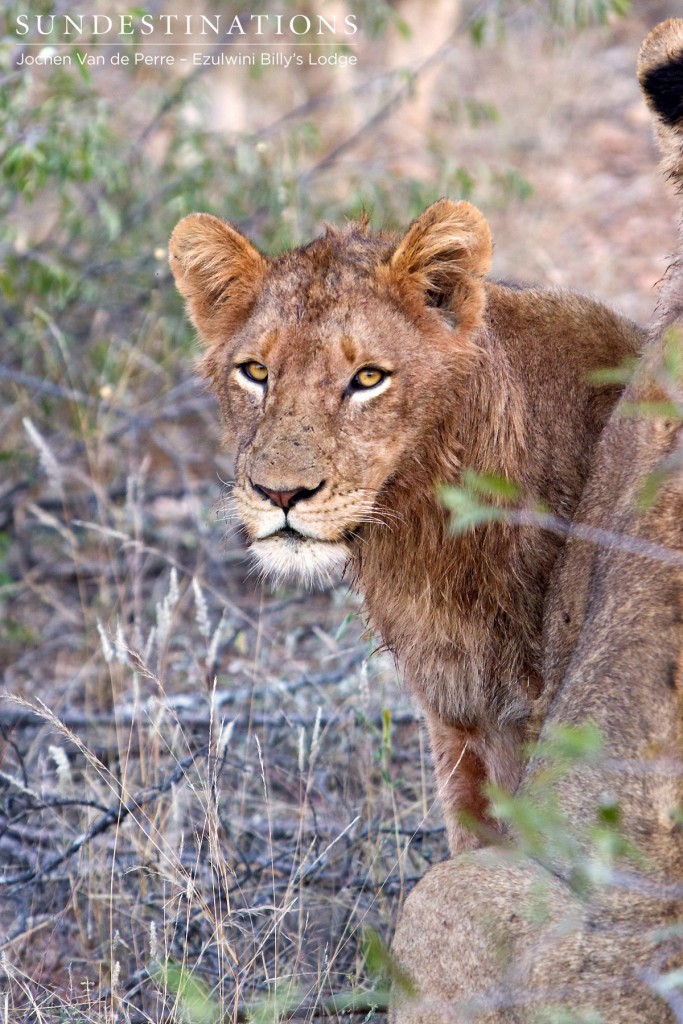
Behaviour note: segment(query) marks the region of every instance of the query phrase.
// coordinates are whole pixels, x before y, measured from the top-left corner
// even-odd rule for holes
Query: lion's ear
[[[177,224],[170,239],[169,252],[170,265],[178,289],[185,299],[189,315],[199,334],[208,343],[221,342],[252,305],[261,284],[266,266],[266,260],[241,233],[216,217],[203,213],[196,213],[185,217]]]
[[[489,226],[483,214],[468,202],[442,199],[426,209],[411,225],[394,252],[391,261],[392,270],[402,277],[411,279],[422,291],[426,304],[453,314],[461,328],[469,329],[479,322],[484,301],[483,278],[490,268],[492,253],[492,241]]]
[[[638,59],[638,77],[646,100],[653,114],[660,145],[665,161],[665,170],[679,182],[683,181],[683,19],[672,18],[656,26],[643,41]]]

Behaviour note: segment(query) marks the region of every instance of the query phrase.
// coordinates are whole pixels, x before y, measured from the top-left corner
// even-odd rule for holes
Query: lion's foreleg
[[[500,726],[496,728],[468,727],[446,723],[427,709],[426,716],[438,790],[449,838],[449,846],[452,854],[484,845],[500,836],[500,825],[490,814],[490,806],[486,788],[489,783],[511,791],[517,786],[520,770],[520,746],[523,739],[521,728],[514,725]]]

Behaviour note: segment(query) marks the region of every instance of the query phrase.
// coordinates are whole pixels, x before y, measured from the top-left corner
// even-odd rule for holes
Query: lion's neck
[[[481,364],[463,389],[445,404],[441,423],[408,457],[379,496],[376,509],[384,523],[369,524],[361,534],[353,556],[355,574],[371,620],[410,676],[437,676],[449,660],[458,674],[456,662],[487,674],[499,658],[495,646],[510,630],[520,636],[522,649],[530,634],[516,619],[515,573],[510,564],[515,558],[516,534],[503,523],[492,523],[482,529],[455,537],[449,530],[448,515],[437,494],[439,484],[459,484],[462,468],[511,478],[523,484],[525,472],[523,394],[508,365],[504,351],[494,350],[495,341],[483,336]],[[481,624],[497,622],[498,638],[486,640],[489,630]],[[510,675],[519,674],[520,664],[510,665]]]
[[[448,530],[447,513],[438,495],[440,485],[459,485],[463,470],[511,479],[523,486],[526,482],[525,418],[523,410],[527,404],[521,382],[516,381],[500,340],[483,331],[479,341],[482,350],[478,367],[457,388],[445,389],[441,419],[431,423],[428,433],[408,454],[379,495],[377,507],[381,522],[364,528],[354,555],[355,567],[363,590],[372,585],[376,559],[372,557],[373,551],[396,555],[397,564],[406,564],[406,553],[416,552],[425,569],[434,564],[438,552],[450,559],[448,548],[452,538]]]

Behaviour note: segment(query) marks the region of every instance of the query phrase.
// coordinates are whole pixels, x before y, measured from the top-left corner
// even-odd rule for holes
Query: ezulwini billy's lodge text
[[[179,56],[171,54],[123,53],[117,51],[107,54],[92,54],[86,51],[77,51],[72,54],[59,54],[48,47],[36,54],[20,53],[15,66],[65,66],[92,67],[109,65],[120,66],[162,66],[169,67],[187,64],[194,66],[250,66],[273,67],[329,66],[334,67],[355,66],[358,62],[356,55],[331,52],[286,53],[279,51],[266,51],[258,53],[204,53],[195,51],[190,56]]]

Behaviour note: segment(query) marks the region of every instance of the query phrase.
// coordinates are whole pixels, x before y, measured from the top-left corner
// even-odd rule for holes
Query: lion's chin
[[[284,530],[267,537],[253,541],[250,550],[264,576],[278,583],[290,580],[296,580],[310,586],[317,584],[330,584],[345,566],[350,554],[347,545],[342,541],[323,541],[305,537],[291,530]]]

